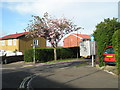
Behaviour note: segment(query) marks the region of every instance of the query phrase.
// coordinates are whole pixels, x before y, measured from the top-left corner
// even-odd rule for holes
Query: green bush
[[[112,46],[112,37],[115,31],[118,31],[116,30],[120,29],[120,22],[118,22],[116,18],[111,19],[107,18],[109,19],[104,19],[104,21],[99,23],[96,27],[96,29],[93,34],[94,38],[95,36],[95,40],[97,43],[97,50],[98,56],[97,54],[100,64],[99,62],[99,66],[104,66],[105,65],[103,61],[103,53],[104,49],[108,46]]]
[[[70,47],[69,49],[74,53],[70,56],[73,58],[76,58],[78,53],[78,58],[80,58],[80,48],[78,47]]]
[[[47,48],[45,49],[35,49],[35,57],[36,61],[41,62],[45,62],[49,61],[54,60],[54,49],[52,48],[48,48],[50,49]],[[79,51],[79,47],[71,47],[69,48],[57,48],[57,59],[61,59],[76,58],[77,57],[77,52],[80,52]],[[33,52],[33,50],[32,49],[27,51],[24,53],[24,61],[27,62],[32,62],[33,60],[33,55],[34,57]],[[78,54],[79,55],[81,54],[78,53]]]
[[[35,49],[35,60],[38,62],[46,62],[50,60],[53,60],[53,55],[54,57],[53,50],[54,49]],[[33,62],[34,52],[34,50],[32,49],[25,51],[24,56],[24,61],[27,62]]]
[[[112,41],[113,47],[115,51],[115,57],[117,62],[116,63],[117,68],[120,74],[120,54],[119,56],[120,52],[120,29],[118,30],[113,34]]]
[[[36,55],[36,60],[40,62],[46,62],[54,59],[54,56],[53,49],[36,49],[35,54],[36,52],[35,57]]]
[[[30,50],[26,50],[24,53],[24,61],[27,62],[33,62],[33,49],[28,49]]]
[[[60,52],[57,52],[57,59],[62,59],[75,58],[77,57],[77,48],[79,49],[79,47],[71,47],[69,48],[61,48],[56,50]]]

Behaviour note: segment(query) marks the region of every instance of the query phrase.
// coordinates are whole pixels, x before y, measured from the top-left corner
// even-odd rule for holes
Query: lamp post
[[[78,45],[77,54],[77,59],[79,56],[79,49],[78,38],[78,29],[77,32],[77,47]],[[85,28],[80,28],[83,29]],[[80,33],[81,35],[81,32]]]
[[[118,20],[120,23],[120,0],[118,3]]]
[[[35,54],[35,50],[37,43],[35,39],[33,41],[33,63],[36,63],[36,61],[35,58],[36,60]]]
[[[77,48],[78,46],[78,29],[77,31]],[[79,47],[77,50],[77,58],[78,60],[78,55]]]
[[[36,63],[35,56],[35,45],[33,45],[33,62]]]

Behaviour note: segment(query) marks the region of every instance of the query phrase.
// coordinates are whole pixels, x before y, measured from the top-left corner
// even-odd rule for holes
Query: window
[[[5,40],[1,40],[3,41],[0,41],[0,43],[3,47],[5,44]]]
[[[16,39],[13,39],[13,45],[16,45]]]
[[[2,46],[6,45],[5,44],[5,40],[2,40]]]
[[[108,48],[105,50],[106,55],[107,54],[110,54],[115,53],[112,47]]]
[[[33,40],[33,45],[38,45],[38,40]]]
[[[12,40],[8,40],[8,45],[12,45]]]

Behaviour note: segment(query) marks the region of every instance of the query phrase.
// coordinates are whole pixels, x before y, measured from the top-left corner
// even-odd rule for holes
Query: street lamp
[[[33,44],[32,42],[31,46],[33,50],[33,63],[36,63],[35,56],[35,46],[36,48],[35,43],[33,39]]]
[[[77,31],[77,48],[78,46],[78,29]],[[79,47],[77,50],[77,58],[78,60],[78,55]]]
[[[77,32],[77,48],[78,46],[77,53],[77,59],[79,56],[79,49],[78,38],[78,29]],[[83,29],[85,28],[80,28]],[[81,32],[80,33],[81,35]]]

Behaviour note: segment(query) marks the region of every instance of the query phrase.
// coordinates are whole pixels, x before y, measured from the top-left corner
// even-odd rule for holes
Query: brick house
[[[63,43],[63,47],[75,47],[80,45],[80,41],[85,40],[89,40],[91,37],[89,35],[83,34],[77,34],[73,33],[68,36],[69,37],[64,38]]]
[[[40,48],[45,48],[46,46],[46,40],[45,39],[41,37],[33,38],[29,38],[25,37],[25,34],[29,32],[24,32],[22,33],[18,33],[5,36],[1,38],[0,39],[0,50],[11,51],[16,51],[23,52],[28,49],[32,48],[33,42],[37,44],[39,47]]]

